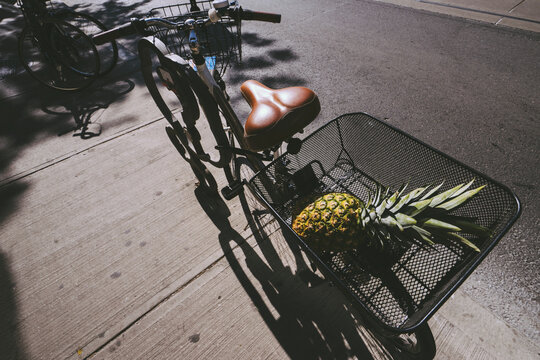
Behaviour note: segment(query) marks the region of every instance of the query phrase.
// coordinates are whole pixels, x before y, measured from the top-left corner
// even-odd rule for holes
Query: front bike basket
[[[230,16],[223,16],[219,22],[205,27],[197,32],[199,42],[202,48],[203,54],[207,59],[207,63],[214,67],[222,76],[230,64],[241,62],[241,23],[240,19],[231,18]],[[185,21],[190,18],[197,19],[208,17],[208,10],[213,8],[212,1],[196,1],[198,2],[184,3],[160,7],[152,8],[147,16],[156,17],[160,17],[175,22]],[[188,33],[172,29],[166,29],[153,27],[149,30],[154,32],[156,36],[168,46],[170,50],[186,59],[190,59],[191,55],[188,43]]]
[[[300,152],[294,155],[286,153],[256,174],[250,182],[282,224],[299,243],[327,278],[340,286],[372,323],[385,330],[397,333],[411,332],[426,321],[449,297],[486,256],[520,215],[520,205],[516,196],[506,187],[397,129],[366,114],[355,113],[341,116],[325,125],[304,140]],[[458,242],[439,244],[429,250],[412,244],[393,255],[392,261],[382,261],[359,250],[336,253],[317,252],[295,234],[291,227],[293,212],[304,197],[329,192],[348,192],[366,202],[378,183],[395,190],[405,183],[409,183],[409,189],[444,182],[444,190],[474,179],[477,185],[487,185],[474,199],[456,211],[463,215],[477,218],[477,223],[491,230],[491,235],[481,243],[476,243],[481,252],[476,252]],[[380,269],[383,262],[385,269]]]

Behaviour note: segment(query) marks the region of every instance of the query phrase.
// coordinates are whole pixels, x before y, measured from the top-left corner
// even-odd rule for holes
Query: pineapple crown
[[[483,237],[489,235],[489,230],[475,223],[473,218],[449,214],[449,212],[463,205],[481,191],[485,185],[469,190],[475,179],[466,184],[464,183],[443,192],[436,194],[445,182],[433,187],[429,186],[417,188],[405,194],[407,184],[402,185],[398,191],[391,193],[389,189],[378,185],[374,195],[370,197],[367,203],[356,210],[358,214],[358,225],[368,236],[371,241],[383,247],[386,242],[392,239],[400,241],[411,241],[423,246],[427,245],[432,246],[436,240],[445,239],[456,240],[478,252],[480,251],[479,247],[458,233],[468,233]]]

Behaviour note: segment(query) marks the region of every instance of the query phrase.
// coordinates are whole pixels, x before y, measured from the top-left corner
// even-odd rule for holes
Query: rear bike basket
[[[412,332],[419,326],[425,323],[471,273],[492,249],[520,215],[520,204],[513,192],[506,187],[394,127],[364,113],[354,113],[340,116],[319,129],[304,140],[300,152],[294,155],[286,153],[268,165],[250,180],[250,184],[267,204],[275,216],[299,243],[321,271],[344,291],[373,324],[384,330],[396,333]],[[379,261],[376,256],[357,250],[335,253],[314,250],[291,229],[293,213],[303,209],[297,206],[307,197],[330,192],[348,192],[366,202],[378,183],[395,191],[404,183],[409,183],[409,190],[430,184],[440,184],[444,179],[443,191],[475,178],[475,186],[487,185],[477,196],[453,213],[477,218],[475,222],[491,230],[491,235],[482,241],[474,241],[481,252],[477,252],[457,242],[437,244],[430,250],[411,244],[393,256],[392,261]],[[386,262],[385,269],[379,267]]]
[[[203,56],[207,58],[207,63],[214,67],[222,76],[230,64],[241,62],[241,20],[227,16],[223,16],[218,22],[207,26],[197,31],[198,39],[202,49]],[[208,17],[208,10],[213,8],[212,1],[199,1],[195,3],[197,7],[194,9],[192,3],[184,3],[166,6],[158,7],[151,9],[147,16],[163,18],[175,22],[180,22],[191,18],[195,20]],[[191,54],[188,42],[189,36],[189,32],[172,29],[164,29],[153,26],[148,29],[156,35],[162,42],[166,44],[170,51],[186,59],[191,59]]]

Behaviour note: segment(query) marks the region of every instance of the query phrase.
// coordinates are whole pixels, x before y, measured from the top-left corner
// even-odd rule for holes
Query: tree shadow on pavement
[[[23,339],[20,335],[20,330],[18,324],[18,317],[17,304],[15,296],[15,283],[11,273],[8,258],[0,246],[0,354],[2,359],[11,360],[24,360],[28,358],[25,354]],[[8,188],[4,187],[0,189],[0,199],[2,199],[2,206],[0,206],[0,219],[10,214],[12,208],[16,206],[18,197],[27,190],[27,185],[23,183],[14,184]]]
[[[10,264],[15,263],[17,259],[11,257],[11,248],[3,225],[15,217],[26,192],[31,190],[31,181],[23,179],[14,182],[15,174],[11,169],[15,161],[31,149],[37,154],[40,150],[36,144],[42,139],[52,136],[57,136],[60,129],[73,124],[73,116],[83,123],[90,120],[97,110],[110,105],[112,101],[123,101],[122,96],[135,87],[135,82],[128,80],[122,81],[103,79],[105,83],[89,89],[87,93],[75,93],[67,95],[44,87],[39,84],[26,73],[18,57],[18,36],[24,26],[24,19],[19,9],[0,1],[0,164],[0,205],[0,246],[0,358],[8,360],[25,360],[28,356],[21,331],[19,310],[17,303],[14,278]],[[143,2],[127,3],[108,1],[97,14],[92,14],[109,26],[113,26],[136,11]],[[46,113],[46,109],[54,111],[54,107],[66,109],[65,113],[59,114]],[[103,19],[100,13],[107,14],[107,18]],[[24,241],[26,239],[11,239],[12,242],[16,240]]]
[[[228,219],[229,213],[226,203],[216,194],[212,196],[200,191],[196,191],[197,198],[206,213],[220,231],[219,240],[225,256],[237,278],[255,306],[264,321],[284,350],[291,359],[352,358],[371,359],[385,357],[385,351],[379,347],[369,331],[364,327],[360,317],[341,293],[326,280],[311,270],[305,260],[298,245],[284,232],[279,229],[276,220],[270,224],[256,221],[242,194],[241,201],[243,209],[257,244],[254,248],[232,227]]]
[[[10,272],[9,266],[5,255],[0,252],[0,352],[2,359],[11,360],[24,360],[28,358],[25,353],[23,341],[20,335],[20,331],[17,325],[17,305],[13,289],[15,284]]]

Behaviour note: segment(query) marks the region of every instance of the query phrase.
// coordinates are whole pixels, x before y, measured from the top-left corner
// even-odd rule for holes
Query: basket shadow
[[[241,201],[243,211],[256,241],[254,245],[250,243],[231,226],[228,217],[230,213],[226,204],[221,198],[209,200],[208,195],[196,190],[196,196],[204,210],[220,231],[219,240],[225,257],[241,285],[255,306],[267,326],[291,359],[330,358],[342,359],[346,358],[379,359],[388,358],[385,352],[364,325],[360,317],[344,296],[328,281],[312,270],[299,248],[279,227],[276,221],[268,222],[257,215],[253,216],[245,200]]]

